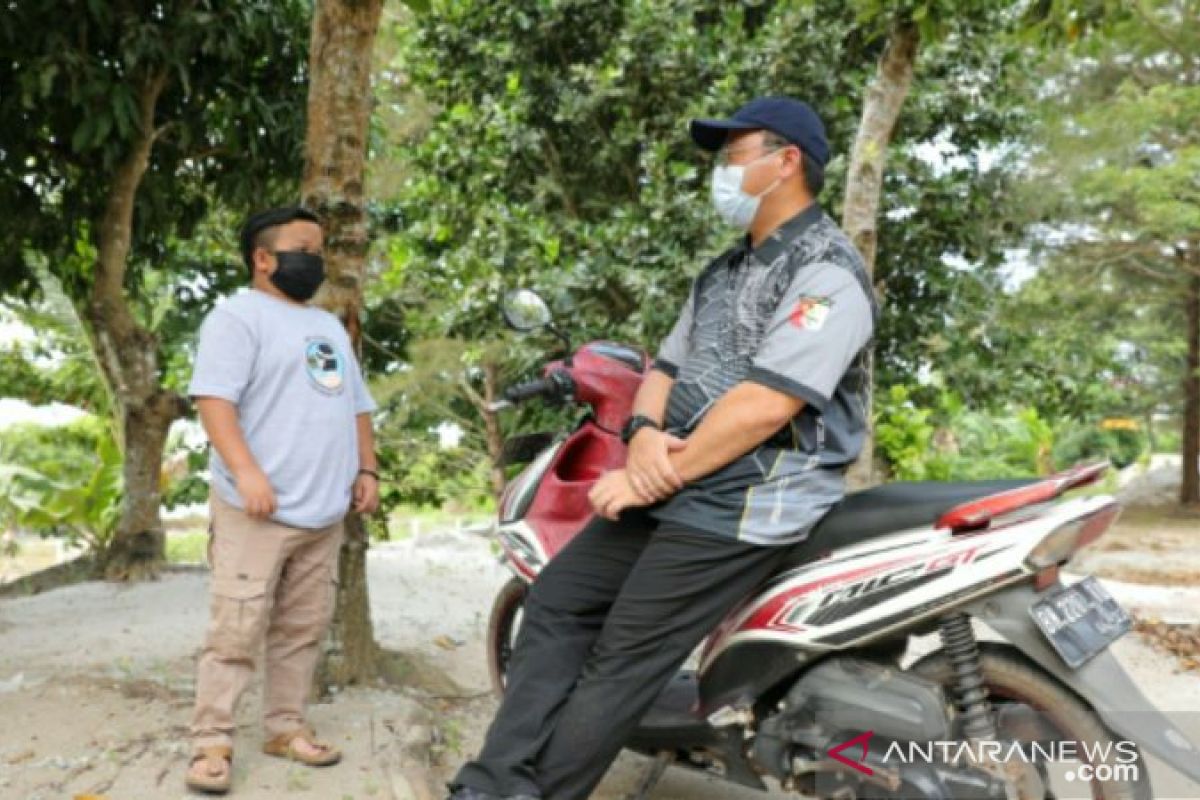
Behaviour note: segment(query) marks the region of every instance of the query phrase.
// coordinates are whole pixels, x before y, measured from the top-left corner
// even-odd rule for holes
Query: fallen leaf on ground
[[[6,759],[8,764],[13,765],[21,763],[30,760],[36,756],[35,750],[26,750],[10,756]]]
[[[1135,618],[1134,628],[1144,640],[1156,649],[1170,653],[1177,658],[1181,667],[1188,670],[1200,669],[1200,624],[1175,624],[1164,622],[1156,618]]]

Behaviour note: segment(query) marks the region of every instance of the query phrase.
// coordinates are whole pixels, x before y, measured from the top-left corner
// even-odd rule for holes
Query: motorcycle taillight
[[[1091,513],[1068,522],[1051,531],[1030,553],[1026,560],[1026,565],[1036,571],[1051,568],[1068,561],[1075,552],[1099,538],[1115,521],[1120,513],[1122,507],[1114,500]]]

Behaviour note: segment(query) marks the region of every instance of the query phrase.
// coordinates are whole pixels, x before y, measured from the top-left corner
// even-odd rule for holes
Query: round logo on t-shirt
[[[345,361],[332,341],[324,337],[312,337],[307,340],[305,358],[307,374],[319,390],[329,394],[339,394],[343,390],[344,384]]]

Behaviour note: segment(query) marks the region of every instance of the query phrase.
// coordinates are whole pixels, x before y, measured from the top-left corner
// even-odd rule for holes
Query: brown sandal
[[[342,757],[341,751],[331,745],[317,741],[313,729],[304,727],[292,732],[274,737],[263,745],[263,752],[268,755],[289,759],[308,766],[319,767],[330,766],[339,762]],[[295,750],[294,743],[298,738],[321,752],[319,755],[308,755]]]
[[[209,794],[225,794],[230,791],[232,784],[232,749],[228,746],[209,746],[201,749],[194,753],[189,764],[189,771],[185,781],[187,788]],[[193,776],[190,771],[198,761],[207,761],[206,774],[200,778]],[[224,761],[224,769],[221,768],[220,761]]]

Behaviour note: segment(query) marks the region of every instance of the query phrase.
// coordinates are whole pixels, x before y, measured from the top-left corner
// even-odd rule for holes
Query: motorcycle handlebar
[[[518,403],[535,396],[548,393],[554,388],[554,384],[548,378],[534,380],[512,386],[504,392],[504,398],[513,403]]]
[[[566,372],[556,371],[544,378],[538,379],[515,385],[506,390],[503,394],[504,400],[512,404],[516,404],[536,396],[564,397],[574,389],[573,381]]]

